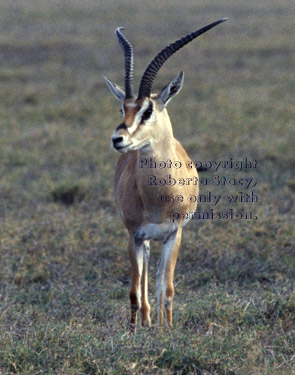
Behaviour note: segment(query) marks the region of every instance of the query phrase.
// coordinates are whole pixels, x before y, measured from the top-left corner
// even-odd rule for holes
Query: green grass
[[[0,130],[0,374],[64,374],[155,374],[244,375],[295,374],[295,254],[294,217],[295,183],[294,122],[295,6],[286,0],[256,1],[157,1],[150,7],[143,1],[112,1],[73,0],[69,2],[31,0],[14,2],[3,0],[0,5]],[[110,136],[120,121],[119,103],[110,95],[101,74],[120,85],[123,81],[123,56],[114,34],[115,26],[125,26],[125,33],[135,48],[135,82],[139,82],[142,73],[154,55],[167,44],[195,29],[225,16],[230,20],[208,33],[176,55],[162,68],[153,87],[158,91],[182,69],[185,73],[184,88],[168,107],[176,135],[194,160],[258,159],[259,168],[243,172],[224,171],[226,177],[251,177],[259,182],[255,191],[260,201],[250,207],[259,220],[239,221],[193,220],[185,228],[175,276],[176,288],[173,331],[156,327],[155,276],[160,247],[153,243],[149,275],[153,326],[149,329],[138,328],[136,336],[128,332],[129,308],[128,294],[129,274],[127,236],[114,201],[112,181],[118,155],[110,147]],[[211,187],[216,194],[235,194],[237,188]],[[250,204],[240,203],[233,206],[235,210],[248,210]],[[217,210],[226,210],[230,205],[220,202]],[[202,203],[199,209],[203,211],[211,208],[210,204]],[[201,177],[212,178],[212,172],[201,172]]]

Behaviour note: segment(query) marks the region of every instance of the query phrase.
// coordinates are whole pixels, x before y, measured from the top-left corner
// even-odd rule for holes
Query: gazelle
[[[196,198],[198,194],[198,184],[192,183],[198,179],[197,170],[193,167],[190,159],[179,141],[174,138],[172,127],[166,108],[167,104],[180,90],[183,84],[184,75],[182,71],[158,94],[151,94],[153,82],[160,68],[171,55],[197,37],[227,19],[217,21],[190,34],[163,49],[150,63],[143,75],[137,96],[133,94],[133,50],[131,45],[121,32],[121,28],[116,28],[116,34],[125,56],[125,89],[104,78],[111,92],[122,104],[123,121],[114,131],[111,138],[113,148],[123,154],[118,161],[114,181],[114,190],[118,207],[123,221],[129,233],[129,255],[131,263],[131,285],[130,289],[131,315],[131,330],[135,330],[138,309],[141,309],[142,325],[150,325],[150,306],[148,300],[148,265],[150,250],[150,240],[160,241],[163,246],[162,254],[158,264],[156,286],[156,291],[158,311],[158,324],[163,324],[165,307],[167,327],[172,327],[172,305],[174,293],[173,277],[182,235],[182,228],[189,220],[191,215],[196,209]],[[154,166],[161,166],[157,168],[147,168],[146,162]],[[149,185],[151,174],[153,183]]]

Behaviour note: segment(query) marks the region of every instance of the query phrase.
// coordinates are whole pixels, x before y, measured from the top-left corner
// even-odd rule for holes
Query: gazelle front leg
[[[157,266],[156,283],[156,288],[157,308],[157,322],[159,326],[164,324],[163,323],[164,318],[163,307],[162,290],[164,282],[164,264],[163,257],[164,253],[162,252],[161,258],[160,258]]]
[[[166,316],[166,322],[168,327],[172,329],[172,306],[174,294],[174,288],[173,281],[178,252],[180,247],[182,232],[181,226],[179,226],[177,230],[173,233],[163,245],[162,255],[158,265],[157,276],[157,282],[156,286],[157,290],[158,318],[158,324],[163,324],[163,307],[165,308]]]

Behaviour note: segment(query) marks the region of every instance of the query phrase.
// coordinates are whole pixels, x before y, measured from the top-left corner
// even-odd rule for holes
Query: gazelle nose
[[[112,138],[113,146],[115,149],[116,147],[119,143],[123,141],[123,137],[122,136],[119,136]]]

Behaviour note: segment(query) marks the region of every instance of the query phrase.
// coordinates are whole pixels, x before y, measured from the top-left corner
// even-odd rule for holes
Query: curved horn
[[[133,80],[133,49],[131,44],[130,43],[124,36],[120,31],[121,30],[125,28],[121,27],[120,27],[116,29],[116,34],[120,45],[124,53],[125,57],[125,98],[128,99],[132,97],[133,95],[133,88],[132,84]]]
[[[217,25],[227,20],[229,18],[223,18],[208,25],[194,32],[171,44],[161,51],[152,61],[147,68],[142,77],[139,89],[138,98],[146,97],[150,97],[153,82],[158,72],[161,67],[169,57],[181,48],[200,35],[204,33],[212,28]]]

